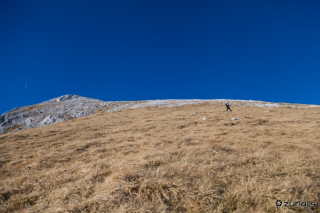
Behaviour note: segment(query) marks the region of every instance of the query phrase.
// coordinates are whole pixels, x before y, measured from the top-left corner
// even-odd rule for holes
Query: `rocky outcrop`
[[[68,100],[76,100],[80,98],[80,96],[76,95],[72,95],[68,94],[68,95],[61,96],[57,98],[56,99],[57,102]]]
[[[45,126],[59,122],[65,121],[64,120],[60,118],[55,115],[49,115],[45,117],[42,121],[38,123],[40,127],[41,126]]]
[[[106,102],[94,99],[82,97],[77,95],[65,95],[63,96],[46,101],[39,104],[28,106],[15,108],[7,112],[0,116],[0,134],[5,132],[9,132],[36,127],[46,126],[52,124],[59,122],[66,121],[75,118],[79,118],[84,116],[91,115],[96,110],[104,107],[110,104],[112,102]]]

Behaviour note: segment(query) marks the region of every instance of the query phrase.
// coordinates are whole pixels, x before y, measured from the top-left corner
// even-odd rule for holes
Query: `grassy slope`
[[[145,211],[158,212],[164,211],[181,212],[270,212],[305,211],[300,208],[275,208],[275,199],[291,201],[302,200],[319,201],[320,193],[320,157],[319,153],[320,143],[320,108],[263,108],[243,106],[233,106],[233,113],[227,112],[222,104],[205,103],[200,105],[188,105],[171,108],[160,108],[152,107],[108,113],[97,112],[93,115],[49,126],[0,135],[0,212],[15,211],[28,212],[32,211],[51,212],[92,212],[96,211],[125,212]],[[231,121],[231,117],[237,117],[239,121]],[[203,121],[202,117],[207,117],[207,121]],[[271,112],[264,113],[265,109]]]

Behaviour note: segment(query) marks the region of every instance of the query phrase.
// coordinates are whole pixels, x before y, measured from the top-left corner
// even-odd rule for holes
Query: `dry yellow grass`
[[[275,207],[275,202],[278,198],[284,201],[319,201],[320,193],[320,157],[319,153],[320,143],[320,108],[268,108],[241,106],[232,106],[233,112],[225,112],[225,107],[221,104],[204,103],[200,105],[188,105],[171,108],[150,107],[116,112],[104,113],[100,110],[93,115],[49,126],[0,135],[0,212],[189,212],[307,212],[304,208]],[[239,121],[231,121],[231,117],[237,117]],[[319,212],[319,208],[314,208],[313,212]],[[206,122],[201,119],[207,117]],[[265,109],[271,112],[264,113]]]

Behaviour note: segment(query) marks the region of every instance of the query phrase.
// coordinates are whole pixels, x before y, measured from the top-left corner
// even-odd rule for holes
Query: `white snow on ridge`
[[[197,104],[206,103],[219,104],[224,103],[229,101],[231,105],[259,107],[293,107],[302,108],[317,107],[317,105],[312,105],[292,104],[276,103],[259,101],[249,100],[243,100],[223,99],[168,99],[164,100],[155,100],[137,101],[121,102],[117,102],[117,105],[112,107],[107,110],[106,111],[106,112],[110,112],[117,111],[124,109],[133,109],[145,107],[149,106],[160,107],[174,107],[181,106],[189,104]]]

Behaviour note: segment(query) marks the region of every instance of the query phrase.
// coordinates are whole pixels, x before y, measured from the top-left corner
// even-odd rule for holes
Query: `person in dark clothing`
[[[229,101],[225,104],[228,112],[228,110],[232,111],[230,107]]]

